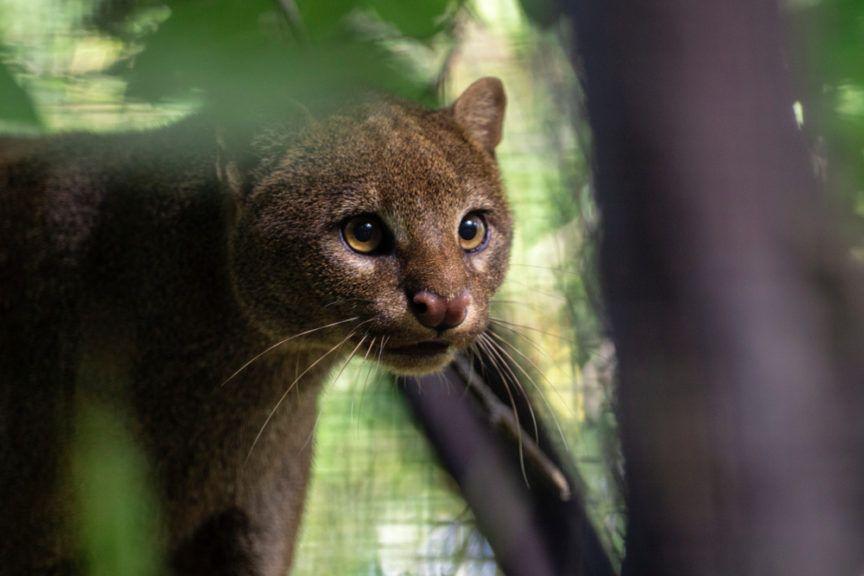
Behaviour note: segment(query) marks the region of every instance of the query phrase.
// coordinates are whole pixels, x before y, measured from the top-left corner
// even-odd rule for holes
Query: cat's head
[[[500,139],[506,98],[500,80],[488,77],[475,82],[448,108],[430,111],[388,101],[371,102],[323,120],[309,120],[288,139],[272,127],[253,141],[260,159],[247,174],[230,165],[222,172],[237,194],[237,215],[231,233],[231,270],[236,296],[250,319],[275,340],[302,334],[285,344],[348,352],[379,360],[398,374],[425,373],[443,368],[458,350],[468,347],[487,326],[489,301],[505,276],[511,239],[511,216],[501,187],[494,151]]]

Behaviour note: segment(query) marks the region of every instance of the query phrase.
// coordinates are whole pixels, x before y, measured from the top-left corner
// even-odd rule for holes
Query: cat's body
[[[301,128],[274,126],[238,147],[220,145],[213,126],[200,118],[148,133],[109,136],[73,135],[50,139],[0,141],[0,312],[3,324],[0,330],[0,486],[4,503],[0,518],[0,573],[64,573],[75,554],[68,455],[77,409],[87,400],[126,407],[128,424],[149,458],[160,494],[170,561],[177,574],[281,575],[290,564],[310,470],[317,397],[326,374],[355,351],[377,357],[398,372],[420,373],[440,368],[485,327],[485,306],[504,275],[510,231],[492,151],[500,138],[503,93],[497,80],[478,81],[451,109],[429,112],[384,102]],[[478,251],[463,239],[480,215],[488,237]],[[256,360],[246,364],[276,342],[299,334]],[[379,234],[376,246],[366,252],[370,230]]]

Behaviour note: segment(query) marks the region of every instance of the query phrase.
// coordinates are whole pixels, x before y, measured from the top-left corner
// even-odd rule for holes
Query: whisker
[[[297,453],[298,455],[302,453],[309,444],[314,436],[321,414],[320,409],[316,414],[315,420],[309,434],[303,444],[300,448]]]
[[[383,353],[386,342],[390,340],[390,336],[384,336],[381,341],[379,349],[379,352],[377,360],[377,364],[380,366],[382,358],[383,358]]]
[[[329,303],[324,305],[323,308],[326,308],[340,304],[343,304],[351,302],[357,302],[368,303],[369,301],[368,299],[354,297],[348,298],[338,299]]]
[[[375,362],[375,376],[377,377],[381,370],[381,360],[384,356],[384,348],[390,339],[390,336],[382,336],[380,345],[378,347],[378,357]],[[365,379],[360,386],[360,398],[357,402],[357,410],[358,412],[363,410],[363,403],[366,399],[366,393],[368,389],[368,383]]]
[[[245,363],[225,380],[219,385],[222,387],[242,372],[249,366],[263,356],[274,349],[292,340],[327,328],[354,321],[359,319],[357,316],[332,323],[312,329],[307,330],[286,338],[270,346],[249,360]]]
[[[481,350],[485,351],[485,357],[490,360],[501,378],[501,381],[508,396],[517,429],[517,446],[521,471],[525,482],[526,486],[530,486],[527,476],[524,459],[524,451],[522,435],[522,426],[515,400],[511,390],[494,356],[489,351],[486,341],[481,333],[476,342]],[[481,362],[481,366],[486,364]]]
[[[507,299],[499,299],[497,298],[489,302],[493,305],[500,304],[511,304],[522,305],[534,308],[544,308],[543,304],[536,302],[530,302],[517,300]]]
[[[355,413],[354,408],[354,395],[352,392],[351,397],[351,402],[349,412],[349,422],[354,421],[354,417]],[[373,337],[371,341],[363,358],[364,361],[366,361],[375,343],[377,337]],[[359,420],[357,420],[356,423],[359,431]],[[367,379],[368,377],[368,371],[367,373]],[[369,371],[371,372],[371,367]],[[358,410],[359,412],[359,405]]]
[[[506,281],[514,283],[530,290],[532,294],[543,296],[552,299],[567,302],[567,297],[561,294],[558,294],[537,289],[536,285],[532,285],[529,283],[521,281],[511,277]]]
[[[479,354],[477,341],[473,341],[466,350],[470,356],[469,360],[471,368],[476,370],[478,354]],[[466,383],[461,396],[459,400],[464,399],[465,395],[470,392],[470,386]],[[484,380],[486,379],[485,366],[481,361],[480,365],[481,373]]]
[[[533,408],[531,398],[512,369],[504,356],[505,355],[512,361],[512,357],[503,350],[495,341],[490,339],[488,335],[484,333],[484,338],[489,344],[492,350],[499,358],[509,374],[513,383],[518,389],[525,400],[531,417],[533,428],[535,441],[539,443],[539,426]],[[503,351],[504,355],[501,354]]]
[[[383,336],[380,343],[377,361],[373,365],[375,370],[376,378],[380,371],[384,348],[386,343],[390,338],[390,336]],[[368,377],[371,372],[371,367],[370,371],[360,386],[359,397],[357,408],[358,412],[361,412],[363,408],[363,404],[368,388]],[[359,427],[359,420],[358,422],[358,429]]]
[[[580,276],[583,275],[574,270],[568,270],[564,268],[551,267],[531,264],[520,263],[514,262],[510,262],[510,266],[515,266],[549,271],[560,274],[571,274],[575,276]]]
[[[365,383],[372,368],[368,368],[367,375],[362,381],[357,380],[360,383],[352,383],[351,388],[351,401],[349,413],[349,421],[353,423],[355,427],[355,435],[359,434],[361,422],[359,418],[355,416],[355,403],[357,414],[361,413]],[[376,336],[371,343],[364,356],[364,361],[368,359],[371,351],[375,344]],[[382,335],[379,345],[382,344],[386,337]],[[372,365],[376,364],[373,360]]]
[[[439,371],[435,374],[439,387],[443,385],[447,390],[449,395],[451,390],[449,380],[445,378],[444,373]]]
[[[363,359],[365,362],[368,358],[371,351],[374,346],[377,337],[373,337],[365,354],[364,355]]]
[[[520,324],[499,318],[490,316],[489,319],[494,322],[499,324],[503,324],[508,326],[530,330],[552,337],[557,338],[569,343],[572,343],[573,339],[562,335],[553,333],[531,326]]]
[[[274,415],[292,389],[300,379],[325,358],[340,347],[347,341],[356,334],[360,326],[372,321],[374,319],[369,319],[360,323],[355,329],[339,342],[319,357],[305,369],[301,373],[298,377],[294,379],[271,410],[255,437],[244,462],[244,466],[249,459],[264,431]]]
[[[361,390],[367,390],[369,386],[370,378],[374,371],[377,376],[378,365],[374,363],[370,363],[361,386]],[[358,403],[358,411],[361,409],[362,405]],[[367,357],[369,352],[367,351]],[[374,379],[371,380],[374,382]],[[361,398],[362,401],[362,395]]]
[[[512,327],[503,324],[496,320],[491,321],[495,328],[500,328],[506,330],[523,339],[535,350],[549,360],[552,361],[552,359],[548,352],[535,340],[529,336]]]
[[[526,354],[515,345],[502,336],[491,330],[488,333],[505,344],[515,351],[518,355],[526,360],[546,382],[551,390],[556,393],[560,402],[569,408],[568,402],[560,395],[557,387],[552,383],[541,368]],[[539,352],[544,354],[549,359],[549,355],[535,344]],[[514,331],[515,334],[528,338],[515,331]],[[570,417],[574,416],[571,410]]]
[[[482,361],[483,356],[482,348],[480,346],[480,342],[479,338],[473,343],[475,354],[474,360],[476,361],[479,358],[481,361],[479,363],[481,375],[485,381],[488,377],[486,366],[486,362]]]
[[[358,343],[349,355],[334,378],[331,380],[335,383],[341,376],[347,366],[353,358],[357,351],[366,339],[368,337],[368,333],[363,335],[363,338]],[[320,410],[316,413],[316,417],[311,430],[304,443],[298,451],[298,454],[302,453],[313,437],[321,414]]]
[[[505,350],[499,346],[499,350],[509,358],[512,364],[516,366],[529,381],[537,392],[547,409],[556,427],[565,449],[569,452],[569,445],[565,436],[559,420],[554,410],[543,391],[542,388],[521,364],[510,354]],[[546,381],[554,391],[555,389],[539,368],[525,355],[515,346],[499,335],[489,331],[490,335],[511,347],[514,351],[530,363]],[[564,402],[559,393],[559,399]]]
[[[351,352],[348,357],[342,365],[340,369],[334,378],[332,378],[332,382],[336,383],[341,376],[347,366],[354,357],[357,351],[368,337],[368,334],[365,334]]]

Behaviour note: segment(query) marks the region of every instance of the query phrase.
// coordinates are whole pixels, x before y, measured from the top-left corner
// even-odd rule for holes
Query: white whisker
[[[353,389],[353,384],[352,389],[351,402],[349,412],[349,422],[356,422],[358,425],[357,429],[359,430],[359,420],[355,420],[354,398]],[[377,337],[373,337],[365,354],[363,358],[365,362],[368,358],[369,354],[375,343]],[[368,371],[367,376],[368,378]]]
[[[549,412],[558,432],[564,447],[569,453],[569,445],[559,420],[553,408],[543,392],[542,388],[519,362],[511,355],[504,350],[499,348],[526,377],[534,387]],[[567,405],[557,392],[552,384],[545,375],[534,362],[514,345],[499,335],[490,331],[488,334],[512,348],[518,354],[531,364],[534,368],[549,385],[552,390],[555,391],[559,398],[565,406]]]
[[[484,334],[480,334],[477,341],[479,347],[484,353],[485,358],[492,362],[493,366],[498,374],[510,401],[510,403],[517,429],[517,444],[520,467],[526,486],[530,486],[527,476],[524,459],[524,452],[521,421],[513,394],[505,377],[500,368],[496,359],[489,350],[489,345],[486,338],[484,338]],[[480,363],[485,366],[485,361]]]
[[[354,356],[356,352],[360,347],[368,336],[368,334],[365,334],[348,356],[346,360],[343,363],[335,377],[333,378],[333,382],[338,381],[347,366]],[[316,413],[316,417],[311,430],[304,443],[298,451],[298,454],[302,453],[311,440],[317,427],[321,412],[320,410]]]
[[[325,358],[340,347],[356,333],[360,326],[372,321],[372,318],[362,322],[350,333],[338,343],[332,347],[320,356],[297,376],[281,396],[275,405],[271,410],[255,437],[245,460],[247,462],[267,426],[276,412],[292,389],[302,377],[310,371]]]
[[[494,323],[511,327],[527,329],[555,338],[560,339],[566,342],[572,342],[572,338],[542,330],[542,329],[531,326],[516,323],[499,318],[490,316],[490,320]]]
[[[512,382],[518,389],[525,401],[532,421],[535,441],[539,442],[539,426],[533,408],[531,398],[527,393],[516,374],[513,371],[504,355],[508,356],[512,361],[512,357],[508,354],[493,340],[489,338],[488,334],[484,333],[483,336],[490,346],[491,351],[497,355],[509,375]]]
[[[225,380],[219,385],[222,387],[242,372],[249,366],[267,353],[284,344],[292,340],[321,330],[360,319],[357,316],[332,323],[312,329],[307,330],[286,338],[270,346],[246,362]]]
[[[531,347],[548,360],[552,361],[551,357],[536,340],[514,328],[503,323],[497,320],[492,319],[491,323],[494,327],[504,329],[525,340]]]

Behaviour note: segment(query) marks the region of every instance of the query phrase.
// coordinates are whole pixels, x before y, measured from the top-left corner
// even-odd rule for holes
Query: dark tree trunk
[[[776,2],[761,0],[563,0],[572,18],[594,144],[595,187],[603,223],[600,266],[611,330],[618,352],[620,421],[627,475],[628,531],[624,576],[703,575],[767,576],[859,575],[863,567],[864,476],[864,323],[862,282],[828,222],[792,112],[793,99],[782,59],[782,29]]]
[[[517,395],[512,405],[499,372],[493,368],[497,362],[490,361],[481,354],[473,367],[464,356],[443,373],[446,383],[437,375],[400,381],[400,388],[444,467],[457,483],[477,522],[477,526],[490,543],[499,566],[507,576],[614,576],[612,565],[586,513],[580,481],[568,473],[567,455],[557,453],[541,421],[536,445],[538,451],[561,476],[568,490],[561,491],[561,485],[550,481],[549,469],[538,469],[537,463],[526,454],[522,456],[528,485],[523,477],[518,445],[495,413],[498,407],[509,417],[511,405],[517,410],[523,423],[530,421],[527,399]],[[493,410],[477,398],[478,394],[493,397]],[[522,432],[524,442],[533,441],[533,427]]]

